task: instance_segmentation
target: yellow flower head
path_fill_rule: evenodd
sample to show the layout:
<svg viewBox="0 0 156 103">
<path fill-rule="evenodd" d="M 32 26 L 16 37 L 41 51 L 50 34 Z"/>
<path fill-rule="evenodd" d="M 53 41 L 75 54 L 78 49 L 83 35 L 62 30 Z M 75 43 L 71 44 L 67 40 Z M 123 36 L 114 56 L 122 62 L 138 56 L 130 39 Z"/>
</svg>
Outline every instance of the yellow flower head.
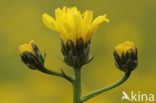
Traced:
<svg viewBox="0 0 156 103">
<path fill-rule="evenodd" d="M 32 40 L 28 43 L 24 44 L 20 46 L 19 45 L 19 50 L 21 58 L 21 59 L 23 62 L 25 64 L 30 68 L 34 70 L 38 69 L 39 70 L 43 70 L 44 66 L 45 57 L 45 53 L 44 56 L 42 55 L 37 46 L 33 40 Z"/>
<path fill-rule="evenodd" d="M 94 21 L 93 18 L 93 12 L 89 10 L 87 10 L 83 13 L 82 13 L 75 7 L 68 8 L 66 7 L 61 8 L 63 9 L 57 8 L 55 11 L 55 19 L 47 14 L 45 13 L 43 14 L 42 19 L 44 23 L 48 28 L 53 30 L 59 33 L 60 36 L 64 43 L 65 45 L 67 40 L 70 40 L 75 43 L 77 39 L 82 38 L 84 42 L 86 42 L 91 39 L 91 38 L 93 34 L 96 30 L 98 27 L 98 25 L 105 21 L 105 22 L 109 22 L 109 19 L 106 18 L 106 14 L 102 15 L 103 16 L 98 16 Z"/>
<path fill-rule="evenodd" d="M 133 42 L 129 41 L 125 41 L 124 43 L 120 44 L 119 45 L 115 47 L 115 50 L 120 57 L 123 55 L 121 54 L 126 55 L 127 51 L 128 52 L 130 53 L 132 49 L 135 53 L 136 52 L 136 48 Z"/>
<path fill-rule="evenodd" d="M 32 44 L 36 44 L 35 43 L 32 39 L 29 43 L 25 44 L 19 46 L 19 51 L 22 56 L 23 52 L 26 52 L 27 51 L 32 53 L 35 54 L 33 49 Z"/>
</svg>

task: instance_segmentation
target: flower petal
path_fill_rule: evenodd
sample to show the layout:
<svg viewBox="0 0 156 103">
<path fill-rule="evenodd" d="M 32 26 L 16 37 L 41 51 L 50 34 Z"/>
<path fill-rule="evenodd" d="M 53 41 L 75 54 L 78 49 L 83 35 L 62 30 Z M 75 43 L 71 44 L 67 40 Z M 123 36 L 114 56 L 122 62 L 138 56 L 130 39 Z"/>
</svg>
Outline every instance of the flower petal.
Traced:
<svg viewBox="0 0 156 103">
<path fill-rule="evenodd" d="M 85 11 L 83 19 L 84 24 L 89 25 L 92 21 L 93 16 L 93 12 L 88 10 L 86 11 Z"/>
<path fill-rule="evenodd" d="M 106 18 L 106 14 L 102 16 L 99 16 L 92 22 L 91 27 L 92 28 L 90 28 L 92 32 L 95 32 L 99 25 L 100 24 L 105 21 L 108 23 L 109 23 L 109 19 Z"/>
<path fill-rule="evenodd" d="M 57 31 L 56 28 L 56 22 L 53 18 L 53 17 L 50 16 L 46 13 L 45 12 L 42 16 L 42 19 L 45 25 L 50 29 Z"/>
<path fill-rule="evenodd" d="M 93 21 L 88 30 L 87 40 L 91 38 L 94 32 L 95 32 L 99 25 L 100 24 L 105 21 L 105 22 L 109 23 L 109 19 L 106 18 L 106 14 L 102 16 L 99 16 Z"/>
</svg>

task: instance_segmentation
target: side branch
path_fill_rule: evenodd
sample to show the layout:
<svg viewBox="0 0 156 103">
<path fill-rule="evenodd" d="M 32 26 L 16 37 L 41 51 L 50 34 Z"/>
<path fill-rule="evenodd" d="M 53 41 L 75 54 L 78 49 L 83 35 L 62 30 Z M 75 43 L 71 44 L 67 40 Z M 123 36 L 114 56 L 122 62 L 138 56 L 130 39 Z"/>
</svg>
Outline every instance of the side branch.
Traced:
<svg viewBox="0 0 156 103">
<path fill-rule="evenodd" d="M 130 72 L 126 72 L 128 73 L 124 73 L 126 74 L 118 81 L 113 84 L 103 88 L 97 90 L 90 93 L 89 93 L 81 98 L 81 101 L 86 101 L 102 93 L 106 91 L 114 88 L 120 85 L 126 81 L 129 77 L 131 73 Z"/>
<path fill-rule="evenodd" d="M 52 75 L 64 78 L 65 79 L 72 83 L 74 82 L 74 79 L 71 77 L 65 74 L 65 73 L 61 68 L 61 74 L 60 72 L 56 72 L 48 69 L 44 67 L 44 68 L 40 70 L 41 72 Z"/>
</svg>

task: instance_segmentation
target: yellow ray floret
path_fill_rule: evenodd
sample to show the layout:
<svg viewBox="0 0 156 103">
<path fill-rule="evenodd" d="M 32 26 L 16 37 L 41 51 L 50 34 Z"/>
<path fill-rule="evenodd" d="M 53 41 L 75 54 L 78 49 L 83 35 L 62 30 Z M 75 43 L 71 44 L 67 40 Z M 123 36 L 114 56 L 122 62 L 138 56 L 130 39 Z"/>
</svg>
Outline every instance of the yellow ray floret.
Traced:
<svg viewBox="0 0 156 103">
<path fill-rule="evenodd" d="M 109 19 L 106 18 L 106 14 L 99 16 L 93 20 L 93 12 L 89 10 L 87 10 L 83 13 L 82 13 L 75 7 L 68 8 L 66 7 L 61 8 L 63 9 L 57 8 L 55 11 L 55 19 L 47 14 L 45 12 L 42 16 L 42 19 L 44 23 L 48 28 L 53 30 L 59 33 L 60 36 L 64 43 L 66 43 L 67 40 L 72 40 L 74 43 L 78 38 L 82 38 L 85 42 L 91 39 L 92 35 L 96 30 L 98 27 L 98 25 L 105 21 L 105 22 L 109 22 Z"/>
<path fill-rule="evenodd" d="M 29 43 L 25 44 L 19 46 L 19 51 L 22 56 L 23 52 L 27 52 L 25 51 L 32 52 L 34 55 L 34 49 L 33 51 L 32 43 L 35 44 L 35 43 L 32 39 Z"/>
<path fill-rule="evenodd" d="M 134 43 L 130 41 L 125 41 L 124 43 L 120 44 L 119 45 L 115 47 L 115 50 L 120 57 L 121 57 L 123 53 L 124 55 L 128 52 L 130 52 L 130 50 L 134 50 L 132 51 L 136 52 L 136 49 Z"/>
</svg>

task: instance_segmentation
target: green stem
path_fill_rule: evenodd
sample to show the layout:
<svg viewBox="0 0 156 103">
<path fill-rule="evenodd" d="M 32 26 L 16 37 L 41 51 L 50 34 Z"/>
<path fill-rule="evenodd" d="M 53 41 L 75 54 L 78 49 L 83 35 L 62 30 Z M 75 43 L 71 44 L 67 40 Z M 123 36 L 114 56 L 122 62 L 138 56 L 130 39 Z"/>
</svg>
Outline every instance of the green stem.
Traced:
<svg viewBox="0 0 156 103">
<path fill-rule="evenodd" d="M 131 73 L 130 72 L 126 72 L 128 73 L 124 73 L 126 74 L 118 81 L 113 84 L 106 87 L 100 89 L 87 94 L 88 95 L 83 96 L 81 99 L 81 101 L 87 101 L 87 100 L 92 98 L 106 91 L 114 88 L 120 85 L 126 81 L 129 77 Z"/>
<path fill-rule="evenodd" d="M 73 103 L 82 103 L 80 99 L 81 97 L 81 68 L 74 68 L 75 76 L 75 80 L 73 86 Z"/>
<path fill-rule="evenodd" d="M 53 75 L 64 78 L 65 79 L 72 83 L 74 82 L 73 78 L 67 75 L 62 71 L 61 73 L 50 70 L 44 67 L 44 68 L 40 70 L 42 72 L 48 74 Z"/>
</svg>

